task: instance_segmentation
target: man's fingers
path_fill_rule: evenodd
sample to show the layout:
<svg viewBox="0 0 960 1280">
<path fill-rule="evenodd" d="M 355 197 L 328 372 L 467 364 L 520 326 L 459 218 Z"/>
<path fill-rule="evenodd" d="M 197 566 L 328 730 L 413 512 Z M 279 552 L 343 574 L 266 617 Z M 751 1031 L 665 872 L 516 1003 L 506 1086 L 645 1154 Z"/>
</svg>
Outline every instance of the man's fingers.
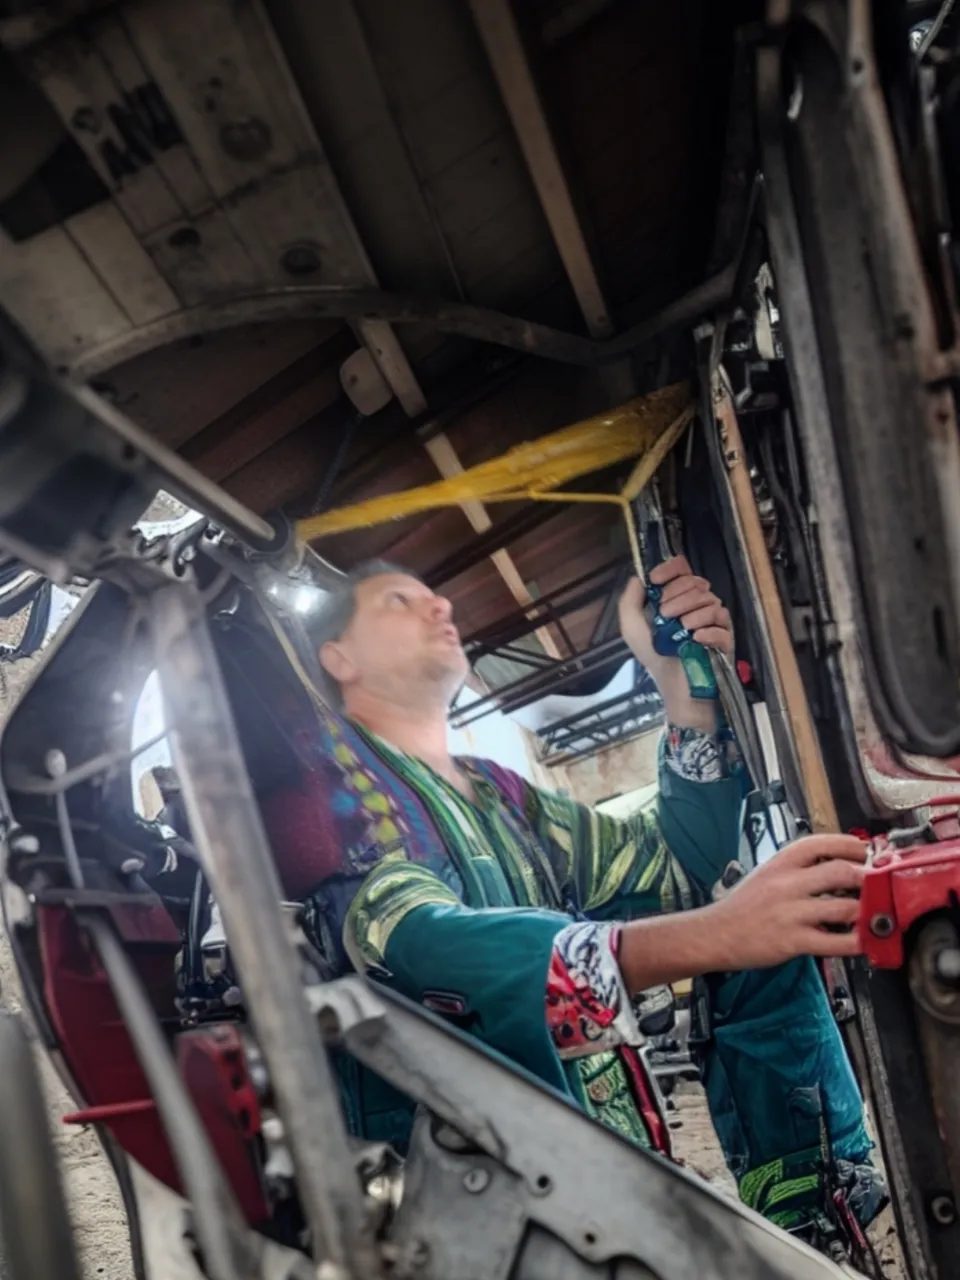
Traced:
<svg viewBox="0 0 960 1280">
<path fill-rule="evenodd" d="M 802 876 L 798 878 L 798 885 L 802 885 L 802 891 L 811 896 L 828 893 L 859 891 L 866 873 L 864 866 L 851 861 L 833 859 L 803 869 Z"/>
<path fill-rule="evenodd" d="M 651 569 L 649 575 L 650 582 L 656 585 L 664 586 L 676 578 L 691 574 L 690 566 L 685 556 L 674 556 Z"/>
<path fill-rule="evenodd" d="M 857 837 L 830 833 L 802 837 L 785 846 L 776 857 L 797 867 L 811 866 L 825 859 L 840 859 L 855 863 L 865 863 L 867 856 L 867 845 Z"/>
<path fill-rule="evenodd" d="M 629 609 L 641 610 L 645 601 L 645 591 L 643 585 L 637 577 L 632 577 L 628 582 L 620 598 L 620 610 Z"/>
<path fill-rule="evenodd" d="M 711 603 L 707 603 L 681 615 L 680 619 L 684 626 L 692 632 L 709 627 L 724 628 L 727 624 L 727 612 L 718 600 Z"/>
<path fill-rule="evenodd" d="M 861 941 L 857 932 L 845 933 L 832 933 L 821 929 L 811 928 L 804 931 L 799 941 L 798 952 L 821 958 L 831 957 L 853 957 L 862 954 L 863 949 Z"/>
<path fill-rule="evenodd" d="M 665 595 L 661 600 L 659 611 L 662 616 L 679 618 L 699 610 L 709 608 L 715 609 L 721 607 L 719 600 L 707 585 L 703 585 L 697 580 L 686 579 L 687 587 L 668 599 Z"/>
<path fill-rule="evenodd" d="M 679 597 L 693 591 L 699 590 L 707 594 L 713 594 L 710 584 L 705 578 L 688 573 L 672 579 L 662 590 L 661 597 L 663 604 L 671 604 Z"/>
<path fill-rule="evenodd" d="M 694 640 L 707 648 L 719 650 L 732 655 L 733 647 L 732 633 L 728 629 L 721 627 L 711 627 L 696 630 L 692 633 Z"/>
<path fill-rule="evenodd" d="M 825 924 L 842 925 L 852 925 L 857 923 L 860 907 L 859 900 L 854 898 L 834 898 L 812 899 L 804 909 L 804 920 L 811 925 Z"/>
</svg>

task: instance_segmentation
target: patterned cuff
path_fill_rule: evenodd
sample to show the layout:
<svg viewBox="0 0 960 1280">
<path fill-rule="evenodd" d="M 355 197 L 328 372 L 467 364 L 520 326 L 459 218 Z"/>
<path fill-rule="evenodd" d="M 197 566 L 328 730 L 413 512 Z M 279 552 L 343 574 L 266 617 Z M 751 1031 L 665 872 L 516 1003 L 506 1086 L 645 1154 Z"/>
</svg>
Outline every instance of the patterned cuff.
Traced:
<svg viewBox="0 0 960 1280">
<path fill-rule="evenodd" d="M 705 783 L 713 782 L 729 777 L 739 754 L 733 736 L 723 730 L 711 733 L 693 728 L 668 725 L 666 730 L 664 761 L 673 772 L 686 780 Z"/>
<path fill-rule="evenodd" d="M 643 1041 L 619 967 L 618 954 L 621 928 L 618 924 L 584 922 L 573 922 L 561 930 L 555 938 L 547 980 L 546 1003 L 547 1024 L 559 1057 L 567 1059 L 599 1053 L 624 1044 L 640 1045 Z"/>
</svg>

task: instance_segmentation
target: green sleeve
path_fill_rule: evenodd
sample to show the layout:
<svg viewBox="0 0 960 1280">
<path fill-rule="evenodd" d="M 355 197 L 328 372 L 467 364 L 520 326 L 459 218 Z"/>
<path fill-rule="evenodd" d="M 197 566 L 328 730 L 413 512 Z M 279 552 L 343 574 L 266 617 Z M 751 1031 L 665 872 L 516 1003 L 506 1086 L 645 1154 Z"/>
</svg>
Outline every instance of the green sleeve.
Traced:
<svg viewBox="0 0 960 1280">
<path fill-rule="evenodd" d="M 545 998 L 554 938 L 569 922 L 568 916 L 548 910 L 516 908 L 476 910 L 466 907 L 436 873 L 399 855 L 382 861 L 366 879 L 352 902 L 344 924 L 344 946 L 358 970 L 376 969 L 390 986 L 419 1003 L 431 995 L 458 1009 L 458 1021 L 485 1043 L 555 1087 L 566 1091 L 569 1085 L 551 1039 L 545 1015 Z"/>
<path fill-rule="evenodd" d="M 527 813 L 562 882 L 571 885 L 583 910 L 596 919 L 632 918 L 683 909 L 705 903 L 727 864 L 737 857 L 740 839 L 743 784 L 737 776 L 713 782 L 695 782 L 683 778 L 667 767 L 661 749 L 658 798 L 629 819 L 617 819 L 560 796 L 530 787 L 527 794 Z"/>
</svg>

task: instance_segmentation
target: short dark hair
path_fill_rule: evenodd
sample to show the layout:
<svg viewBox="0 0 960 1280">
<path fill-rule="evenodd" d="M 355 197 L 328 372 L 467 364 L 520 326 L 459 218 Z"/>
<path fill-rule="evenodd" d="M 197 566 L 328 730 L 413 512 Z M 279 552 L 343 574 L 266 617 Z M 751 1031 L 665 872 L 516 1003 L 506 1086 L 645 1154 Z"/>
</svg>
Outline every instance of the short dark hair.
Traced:
<svg viewBox="0 0 960 1280">
<path fill-rule="evenodd" d="M 418 575 L 403 567 L 382 559 L 371 559 L 361 563 L 344 576 L 343 580 L 332 590 L 309 624 L 309 635 L 318 656 L 326 643 L 341 640 L 355 614 L 357 605 L 356 590 L 362 582 L 378 576 L 398 574 L 419 579 Z M 321 691 L 331 707 L 342 710 L 343 702 L 340 685 L 324 668 L 320 660 Z"/>
</svg>

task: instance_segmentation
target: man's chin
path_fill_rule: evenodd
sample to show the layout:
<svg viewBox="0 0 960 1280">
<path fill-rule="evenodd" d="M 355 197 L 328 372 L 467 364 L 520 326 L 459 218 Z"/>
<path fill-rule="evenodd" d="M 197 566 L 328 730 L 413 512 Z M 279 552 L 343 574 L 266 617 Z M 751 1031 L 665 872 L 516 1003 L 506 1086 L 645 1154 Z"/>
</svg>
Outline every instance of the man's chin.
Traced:
<svg viewBox="0 0 960 1280">
<path fill-rule="evenodd" d="M 470 671 L 469 663 L 461 649 L 442 656 L 435 656 L 431 662 L 426 674 L 431 682 L 449 687 L 452 699 L 462 686 Z"/>
</svg>

